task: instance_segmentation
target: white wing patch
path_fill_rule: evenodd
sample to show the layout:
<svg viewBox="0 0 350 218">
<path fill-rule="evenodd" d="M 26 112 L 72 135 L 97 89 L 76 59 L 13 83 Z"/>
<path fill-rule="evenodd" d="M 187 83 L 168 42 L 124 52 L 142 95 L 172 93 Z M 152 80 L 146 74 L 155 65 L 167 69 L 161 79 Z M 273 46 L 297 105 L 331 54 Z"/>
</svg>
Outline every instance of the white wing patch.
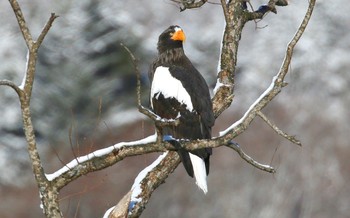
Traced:
<svg viewBox="0 0 350 218">
<path fill-rule="evenodd" d="M 181 82 L 177 79 L 172 76 L 169 71 L 169 67 L 165 67 L 159 66 L 161 67 L 157 67 L 154 74 L 152 83 L 151 88 L 151 105 L 153 109 L 153 106 L 152 99 L 155 94 L 157 94 L 155 97 L 157 100 L 161 92 L 165 98 L 170 98 L 172 97 L 176 99 L 181 103 L 186 105 L 186 109 L 190 111 L 193 111 L 193 107 L 190 96 L 183 86 Z"/>
</svg>

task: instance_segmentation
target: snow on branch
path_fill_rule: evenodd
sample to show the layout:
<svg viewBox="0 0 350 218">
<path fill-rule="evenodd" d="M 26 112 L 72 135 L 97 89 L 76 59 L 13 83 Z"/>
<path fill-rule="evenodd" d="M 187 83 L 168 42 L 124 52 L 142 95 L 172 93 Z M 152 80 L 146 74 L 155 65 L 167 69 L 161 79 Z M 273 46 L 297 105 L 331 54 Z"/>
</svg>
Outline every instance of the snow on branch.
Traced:
<svg viewBox="0 0 350 218">
<path fill-rule="evenodd" d="M 116 163 L 122 160 L 126 157 L 154 152 L 165 151 L 165 147 L 156 143 L 156 133 L 143 139 L 135 141 L 129 142 L 121 142 L 109 147 L 98 150 L 90 153 L 84 156 L 78 157 L 73 160 L 60 169 L 55 172 L 51 174 L 46 174 L 46 178 L 57 186 L 58 189 L 62 188 L 70 182 L 74 180 L 87 173 L 103 169 Z"/>
<path fill-rule="evenodd" d="M 165 152 L 157 158 L 153 163 L 141 171 L 135 179 L 134 183 L 131 189 L 132 191 L 131 197 L 129 205 L 129 214 L 132 211 L 137 203 L 142 201 L 143 200 L 142 197 L 141 192 L 142 194 L 144 184 L 146 176 L 156 167 L 158 166 L 161 161 L 165 158 L 168 153 L 169 152 Z"/>
<path fill-rule="evenodd" d="M 130 191 L 123 199 L 128 199 L 128 195 L 130 195 L 128 207 L 127 209 L 128 213 L 128 217 L 140 217 L 140 216 L 149 200 L 152 194 L 165 180 L 176 168 L 180 163 L 180 159 L 176 151 L 169 151 L 164 153 L 160 156 L 150 165 L 143 170 L 139 174 L 136 178 L 134 183 Z M 117 208 L 122 208 L 122 205 L 125 205 L 125 201 L 120 201 L 116 207 Z M 115 217 L 114 215 L 109 217 Z M 114 211 L 117 212 L 117 210 Z"/>
</svg>

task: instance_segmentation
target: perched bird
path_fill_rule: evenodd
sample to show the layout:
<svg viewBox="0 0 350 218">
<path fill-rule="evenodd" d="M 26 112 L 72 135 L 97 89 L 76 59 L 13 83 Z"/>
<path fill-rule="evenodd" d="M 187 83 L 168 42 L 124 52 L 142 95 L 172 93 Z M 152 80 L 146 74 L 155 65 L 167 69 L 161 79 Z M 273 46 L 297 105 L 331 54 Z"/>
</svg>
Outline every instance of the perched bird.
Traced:
<svg viewBox="0 0 350 218">
<path fill-rule="evenodd" d="M 151 64 L 149 74 L 151 83 L 150 98 L 151 107 L 156 114 L 162 118 L 169 119 L 179 119 L 179 125 L 173 126 L 162 127 L 159 131 L 164 138 L 169 136 L 174 139 L 186 139 L 190 140 L 203 139 L 211 139 L 211 129 L 215 122 L 209 90 L 208 86 L 202 76 L 184 53 L 183 44 L 185 37 L 183 30 L 178 25 L 173 25 L 160 34 L 157 47 L 158 51 L 158 58 Z M 207 190 L 207 176 L 209 172 L 209 158 L 212 153 L 212 148 L 206 148 L 195 150 L 188 152 L 182 148 L 178 148 L 178 153 L 188 174 L 195 177 L 196 183 L 206 194 Z"/>
</svg>

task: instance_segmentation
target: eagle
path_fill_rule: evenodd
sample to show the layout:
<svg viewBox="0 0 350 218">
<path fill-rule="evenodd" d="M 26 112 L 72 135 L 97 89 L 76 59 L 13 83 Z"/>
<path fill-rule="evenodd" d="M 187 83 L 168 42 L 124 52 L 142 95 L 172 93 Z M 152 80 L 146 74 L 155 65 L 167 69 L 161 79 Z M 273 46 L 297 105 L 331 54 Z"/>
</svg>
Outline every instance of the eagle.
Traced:
<svg viewBox="0 0 350 218">
<path fill-rule="evenodd" d="M 151 107 L 155 114 L 164 119 L 176 119 L 180 122 L 178 125 L 162 127 L 158 130 L 164 139 L 169 138 L 179 140 L 211 139 L 211 130 L 215 120 L 208 86 L 204 78 L 194 66 L 184 52 L 183 43 L 185 40 L 185 34 L 181 27 L 177 25 L 172 25 L 160 34 L 157 46 L 158 56 L 150 66 L 149 77 L 151 83 L 150 98 Z M 189 152 L 179 146 L 177 152 L 189 176 L 194 177 L 198 186 L 206 194 L 208 190 L 207 185 L 207 176 L 209 173 L 209 159 L 212 152 L 212 148 L 206 148 L 194 150 Z"/>
</svg>

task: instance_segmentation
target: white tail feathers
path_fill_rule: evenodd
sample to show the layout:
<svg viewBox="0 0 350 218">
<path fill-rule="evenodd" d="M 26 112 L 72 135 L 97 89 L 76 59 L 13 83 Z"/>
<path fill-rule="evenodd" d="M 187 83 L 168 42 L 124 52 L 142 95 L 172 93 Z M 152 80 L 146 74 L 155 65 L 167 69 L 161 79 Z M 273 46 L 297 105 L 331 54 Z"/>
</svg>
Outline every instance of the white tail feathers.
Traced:
<svg viewBox="0 0 350 218">
<path fill-rule="evenodd" d="M 208 190 L 207 185 L 207 177 L 205 163 L 203 159 L 193 154 L 189 153 L 189 154 L 193 168 L 195 180 L 198 187 L 203 190 L 204 193 L 206 194 Z"/>
</svg>

